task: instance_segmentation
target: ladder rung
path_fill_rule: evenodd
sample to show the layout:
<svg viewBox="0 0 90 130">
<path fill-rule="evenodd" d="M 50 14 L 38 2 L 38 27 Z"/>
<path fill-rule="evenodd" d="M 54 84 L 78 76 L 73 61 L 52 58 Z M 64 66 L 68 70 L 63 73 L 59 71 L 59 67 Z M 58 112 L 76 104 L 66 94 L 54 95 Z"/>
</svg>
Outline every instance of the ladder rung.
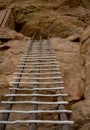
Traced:
<svg viewBox="0 0 90 130">
<path fill-rule="evenodd" d="M 64 101 L 54 102 L 47 102 L 33 101 L 1 101 L 2 104 L 40 104 L 49 105 L 49 104 L 53 105 L 64 104 L 68 104 L 68 101 Z"/>
<path fill-rule="evenodd" d="M 39 69 L 40 68 L 36 69 L 26 69 L 30 67 L 26 67 L 22 70 L 33 71 L 40 70 L 43 71 L 41 70 L 45 71 L 48 70 L 48 71 L 52 70 L 57 71 L 61 69 L 59 68 L 54 68 L 50 69 L 52 68 L 48 69 L 41 69 L 43 68 Z M 20 69 L 20 67 L 17 67 L 17 69 L 14 69 L 19 71 L 23 69 Z M 21 66 L 21 68 L 22 68 L 22 67 Z"/>
<path fill-rule="evenodd" d="M 41 49 L 37 47 L 32 46 L 34 47 L 30 50 L 33 51 L 39 51 L 40 53 Z M 47 51 L 51 50 L 49 51 L 53 52 L 53 49 L 43 47 L 43 49 L 42 47 L 43 51 Z M 25 52 L 26 52 L 26 51 L 25 50 Z M 50 52 L 48 52 L 48 53 L 49 53 Z"/>
<path fill-rule="evenodd" d="M 23 91 L 27 90 L 26 91 L 28 90 L 29 91 L 33 90 L 31 91 L 38 90 L 61 90 L 65 88 L 66 87 L 57 87 L 53 88 L 30 88 L 32 89 L 28 88 L 8 88 L 11 90 L 19 90 L 17 91 L 22 90 L 20 91 L 25 90 Z"/>
<path fill-rule="evenodd" d="M 53 54 L 53 51 L 49 52 L 45 50 L 44 52 L 44 49 L 41 53 L 41 49 L 39 50 L 33 50 L 35 49 L 32 50 L 28 53 L 37 52 L 38 52 L 38 54 L 42 53 L 49 54 Z M 25 53 L 27 53 L 26 51 Z"/>
<path fill-rule="evenodd" d="M 16 75 L 31 75 L 35 74 L 40 75 L 46 75 L 51 74 L 49 75 L 53 74 L 51 75 L 57 74 L 61 74 L 61 72 L 57 72 L 47 73 L 21 73 L 17 72 L 13 74 Z"/>
<path fill-rule="evenodd" d="M 72 111 L 68 110 L 39 110 L 31 111 L 27 111 L 13 110 L 0 110 L 0 113 L 14 113 L 25 114 L 38 113 L 72 113 Z"/>
<path fill-rule="evenodd" d="M 43 62 L 39 63 L 41 62 L 33 63 L 32 62 L 29 64 L 33 65 L 31 64 L 35 65 L 44 64 L 57 64 L 57 62 Z M 19 63 L 23 64 L 26 64 L 28 62 L 26 61 L 24 61 Z"/>
<path fill-rule="evenodd" d="M 49 53 L 53 52 L 54 50 L 46 47 L 44 46 L 41 48 L 39 48 L 40 44 L 39 46 L 33 46 L 31 49 L 31 51 L 40 51 L 38 52 L 42 51 L 42 49 L 45 51 L 48 51 L 48 52 Z M 25 52 L 27 52 L 26 50 Z M 48 50 L 51 50 L 49 51 Z"/>
<path fill-rule="evenodd" d="M 23 58 L 19 61 L 23 62 L 21 61 L 27 61 L 34 62 L 38 61 L 43 62 L 44 61 L 45 62 L 52 61 L 56 61 L 56 59 L 33 59 L 27 58 Z"/>
<path fill-rule="evenodd" d="M 40 54 L 40 56 L 56 56 L 54 54 L 50 55 L 51 54 Z M 35 56 L 35 57 L 39 55 L 35 54 L 37 55 L 30 54 L 26 55 L 28 54 L 24 54 L 23 56 Z"/>
<path fill-rule="evenodd" d="M 38 85 L 42 84 L 46 85 L 44 84 L 48 85 L 46 84 L 61 84 L 65 82 L 62 81 L 58 81 L 60 82 L 12 82 L 10 83 L 15 85 L 16 84 L 34 84 L 32 85 L 37 84 Z"/>
<path fill-rule="evenodd" d="M 45 52 L 47 53 L 43 52 L 41 54 L 38 50 L 37 52 L 34 51 L 28 54 L 28 55 L 32 53 L 34 55 L 55 55 L 53 53 L 49 53 Z M 25 54 L 25 53 L 24 52 L 24 54 Z"/>
<path fill-rule="evenodd" d="M 36 60 L 57 60 L 54 58 L 35 58 L 35 61 Z M 30 60 L 34 59 L 34 58 L 27 57 L 23 57 L 20 59 L 30 59 Z"/>
<path fill-rule="evenodd" d="M 51 69 L 59 69 L 61 68 L 57 68 L 56 65 L 51 66 L 53 65 L 45 65 L 47 66 L 43 65 L 43 67 L 51 67 Z M 21 67 L 25 67 L 30 68 L 30 65 L 25 65 L 27 64 L 23 65 L 19 65 L 17 66 L 18 68 Z M 38 67 L 36 68 L 40 67 L 42 67 L 38 65 L 38 66 L 35 66 L 35 68 Z M 59 66 L 59 65 L 58 64 L 58 66 Z"/>
<path fill-rule="evenodd" d="M 59 65 L 39 65 L 34 67 L 37 67 L 35 68 L 41 67 L 39 68 L 44 67 L 59 67 Z M 22 65 L 18 65 L 17 67 L 33 67 L 31 66 L 30 65 L 30 62 L 29 65 L 29 66 L 27 66 L 29 64 Z"/>
<path fill-rule="evenodd" d="M 28 57 L 24 56 L 21 58 L 28 59 L 26 58 L 30 59 L 34 59 L 34 58 L 38 60 L 43 59 L 56 59 L 56 57 L 52 56 L 54 57 L 40 57 L 42 56 L 38 57 L 32 57 L 26 56 Z"/>
<path fill-rule="evenodd" d="M 33 50 L 35 49 L 31 50 L 29 54 L 34 53 L 41 54 L 39 53 L 44 54 L 53 54 L 54 52 L 53 51 L 50 53 L 48 53 L 48 50 L 44 50 L 41 52 L 40 53 L 41 50 Z"/>
<path fill-rule="evenodd" d="M 13 97 L 11 96 L 17 97 L 26 96 L 24 97 L 31 96 L 35 96 L 40 97 L 38 96 L 45 97 L 53 97 L 64 96 L 68 96 L 68 94 L 7 94 L 4 96 L 9 97 Z"/>
<path fill-rule="evenodd" d="M 42 56 L 44 57 L 40 56 L 34 56 L 36 57 L 32 56 L 27 56 L 29 55 L 21 57 L 24 58 L 44 58 L 42 59 L 47 58 L 56 58 L 56 56 L 48 57 Z"/>
<path fill-rule="evenodd" d="M 50 79 L 61 79 L 63 77 L 46 77 L 42 78 L 38 77 L 37 78 L 25 77 L 12 77 L 15 79 L 29 79 L 33 80 L 31 79 L 35 80 L 40 79 L 38 80 L 43 79 L 47 79 L 45 80 Z"/>
<path fill-rule="evenodd" d="M 54 120 L 56 121 L 46 120 L 17 120 L 15 121 L 0 121 L 0 124 L 19 124 L 17 123 L 22 124 L 24 124 L 37 123 L 50 124 L 73 124 L 74 122 L 75 121 L 70 121 L 66 120 L 62 121 L 58 121 Z"/>
<path fill-rule="evenodd" d="M 25 58 L 23 58 L 19 61 L 22 62 L 26 61 L 29 62 L 55 62 L 57 60 L 55 59 L 37 59 L 33 58 L 35 59 Z"/>
</svg>

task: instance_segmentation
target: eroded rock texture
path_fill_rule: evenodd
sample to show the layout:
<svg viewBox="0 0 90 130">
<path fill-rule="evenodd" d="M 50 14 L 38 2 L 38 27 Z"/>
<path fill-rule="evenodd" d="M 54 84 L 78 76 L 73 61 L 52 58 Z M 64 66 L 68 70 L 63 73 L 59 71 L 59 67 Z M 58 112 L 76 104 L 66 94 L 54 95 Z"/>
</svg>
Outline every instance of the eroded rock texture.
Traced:
<svg viewBox="0 0 90 130">
<path fill-rule="evenodd" d="M 63 78 L 65 82 L 65 86 L 64 92 L 70 93 L 69 94 L 68 100 L 70 101 L 73 112 L 71 118 L 71 119 L 75 120 L 75 125 L 73 129 L 76 130 L 90 130 L 90 24 L 90 1 L 88 0 L 13 0 L 4 0 L 6 1 L 0 0 L 0 9 L 9 8 L 13 8 L 13 12 L 15 17 L 16 29 L 17 31 L 21 32 L 26 35 L 29 36 L 35 31 L 43 32 L 44 35 L 50 34 L 51 37 L 55 37 L 56 38 L 51 38 L 51 41 L 55 50 L 55 55 L 56 53 L 58 63 L 61 67 L 63 74 Z M 12 78 L 13 73 L 16 66 L 21 56 L 24 51 L 28 41 L 27 42 L 28 38 L 27 38 L 21 34 L 17 34 L 16 32 L 12 31 L 12 33 L 9 29 L 9 35 L 12 35 L 12 40 L 11 40 L 6 43 L 4 43 L 0 42 L 0 88 L 1 86 L 0 93 L 0 100 L 4 99 L 3 95 L 8 91 L 9 84 Z"/>
<path fill-rule="evenodd" d="M 7 1 L 0 0 L 0 7 L 1 9 L 6 8 L 13 8 L 13 12 L 15 17 L 16 28 L 18 32 L 19 31 L 28 36 L 31 36 L 32 33 L 37 30 L 37 31 L 42 32 L 46 35 L 48 33 L 52 36 L 54 36 L 67 37 L 67 36 L 83 32 L 84 28 L 90 23 L 90 12 L 89 10 L 90 4 L 89 0 L 18 0 L 5 0 Z"/>
<path fill-rule="evenodd" d="M 69 94 L 68 100 L 71 101 L 73 105 L 71 106 L 73 111 L 72 116 L 71 118 L 75 120 L 75 128 L 73 129 L 84 130 L 89 130 L 90 128 L 90 27 L 88 26 L 79 37 L 79 35 L 73 35 L 65 39 L 55 38 L 53 38 L 51 39 L 54 47 L 57 58 L 57 60 L 62 69 L 64 81 L 65 81 L 65 87 L 66 85 L 64 92 L 70 93 Z M 77 39 L 80 38 L 80 42 L 77 42 Z"/>
</svg>

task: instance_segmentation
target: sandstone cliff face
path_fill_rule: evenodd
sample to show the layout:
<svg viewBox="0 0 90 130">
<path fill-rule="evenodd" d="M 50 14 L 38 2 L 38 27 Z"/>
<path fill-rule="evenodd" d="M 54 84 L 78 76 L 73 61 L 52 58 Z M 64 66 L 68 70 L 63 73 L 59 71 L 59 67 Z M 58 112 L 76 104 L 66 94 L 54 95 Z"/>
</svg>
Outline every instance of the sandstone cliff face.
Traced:
<svg viewBox="0 0 90 130">
<path fill-rule="evenodd" d="M 67 39 L 62 39 L 56 38 L 58 39 L 54 38 L 56 39 L 52 39 L 52 42 L 54 46 L 56 55 L 57 55 L 57 59 L 59 63 L 60 67 L 61 66 L 63 74 L 63 76 L 65 83 L 66 88 L 65 89 L 66 92 L 70 94 L 69 95 L 68 100 L 73 101 L 75 101 L 81 99 L 83 97 L 85 84 L 84 83 L 83 78 L 85 77 L 84 74 L 84 68 L 82 64 L 82 59 L 80 54 L 80 50 L 81 44 L 77 42 L 76 43 L 68 41 Z"/>
<path fill-rule="evenodd" d="M 0 0 L 0 9 L 7 8 L 13 8 L 13 12 L 15 17 L 16 29 L 26 35 L 29 36 L 36 30 L 40 32 L 43 32 L 45 36 L 49 33 L 51 37 L 58 37 L 56 38 L 51 38 L 51 41 L 54 48 L 57 59 L 58 62 L 61 67 L 63 74 L 63 78 L 65 82 L 65 86 L 64 92 L 70 93 L 69 94 L 68 100 L 70 101 L 73 112 L 71 118 L 71 119 L 75 120 L 75 123 L 74 130 L 90 130 L 90 25 L 89 27 L 90 21 L 90 1 L 88 0 L 13 0 L 5 0 L 7 1 Z M 0 88 L 1 86 L 0 93 L 0 100 L 4 99 L 3 95 L 8 91 L 9 84 L 12 79 L 12 76 L 21 56 L 23 53 L 28 42 L 28 38 L 27 38 L 22 35 L 15 32 L 8 31 L 11 36 L 12 34 L 12 40 L 4 44 L 0 43 Z"/>
<path fill-rule="evenodd" d="M 90 26 L 88 26 L 85 30 L 80 36 L 74 35 L 71 37 L 66 38 L 68 39 L 64 39 L 56 38 L 52 39 L 52 42 L 55 49 L 56 57 L 57 55 L 57 60 L 62 69 L 64 81 L 65 81 L 65 87 L 66 85 L 64 92 L 70 93 L 69 94 L 68 100 L 72 102 L 73 105 L 71 106 L 73 111 L 72 116 L 71 118 L 74 119 L 75 123 L 75 128 L 73 129 L 82 130 L 89 130 L 90 128 Z M 80 37 L 80 42 L 70 42 L 74 39 L 78 37 Z"/>
<path fill-rule="evenodd" d="M 8 35 L 11 35 L 12 39 L 12 40 L 7 41 L 9 42 L 0 42 L 0 101 L 4 98 L 4 94 L 8 91 L 9 91 L 8 87 L 10 87 L 9 84 L 12 78 L 12 76 L 15 70 L 16 66 L 16 63 L 17 65 L 27 45 L 28 41 L 31 38 L 26 37 L 21 34 L 18 33 L 14 31 L 12 31 L 8 29 Z"/>
<path fill-rule="evenodd" d="M 78 126 L 76 126 L 80 129 L 78 130 L 89 130 L 90 128 L 90 32 L 89 34 L 90 30 L 90 26 L 86 28 L 86 29 L 81 36 L 81 54 L 83 61 L 84 71 L 85 69 L 84 73 L 85 71 L 85 77 L 84 82 L 85 80 L 84 95 L 84 100 L 78 102 L 73 105 L 72 104 L 73 113 L 72 115 L 74 119 L 78 124 Z"/>
</svg>

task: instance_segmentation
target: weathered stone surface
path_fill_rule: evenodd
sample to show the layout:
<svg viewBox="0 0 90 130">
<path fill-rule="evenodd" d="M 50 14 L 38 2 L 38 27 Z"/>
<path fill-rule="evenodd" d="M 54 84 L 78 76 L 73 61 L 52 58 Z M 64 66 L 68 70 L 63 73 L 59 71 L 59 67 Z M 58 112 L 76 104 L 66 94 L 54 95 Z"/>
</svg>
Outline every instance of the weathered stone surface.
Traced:
<svg viewBox="0 0 90 130">
<path fill-rule="evenodd" d="M 49 0 L 45 1 L 46 0 L 40 0 L 38 1 L 34 0 L 28 1 L 30 0 L 24 1 L 25 0 L 17 1 L 13 1 L 9 0 L 8 2 L 3 2 L 5 1 L 0 0 L 0 7 L 3 8 L 12 7 L 13 9 L 14 15 L 15 17 L 16 29 L 26 35 L 29 36 L 36 30 L 40 31 L 45 33 L 45 36 L 49 31 L 49 33 L 51 36 L 55 36 L 66 37 L 74 34 L 81 33 L 85 27 L 90 18 L 87 15 L 85 7 L 87 8 L 89 8 L 84 5 L 85 3 L 85 1 L 83 1 L 83 3 L 79 0 L 74 1 L 70 0 L 61 0 L 63 1 L 53 0 L 54 1 Z"/>
<path fill-rule="evenodd" d="M 81 36 L 81 46 L 80 53 L 83 60 L 83 65 L 85 72 L 84 70 L 85 75 L 84 82 L 85 83 L 84 86 L 85 84 L 84 97 L 85 99 L 81 101 L 79 101 L 73 105 L 72 106 L 73 113 L 72 116 L 74 120 L 75 120 L 77 125 L 76 126 L 78 127 L 75 127 L 76 129 L 81 130 L 89 130 L 90 128 L 90 115 L 89 117 L 90 113 L 90 40 L 89 36 L 90 38 L 89 29 L 90 28 L 89 26 Z"/>
<path fill-rule="evenodd" d="M 80 101 L 76 103 L 73 105 L 72 106 L 73 113 L 72 114 L 72 119 L 74 119 L 76 123 L 76 127 L 77 125 L 76 129 L 80 130 L 84 130 L 85 127 L 85 130 L 89 130 L 90 126 L 90 115 L 89 117 L 90 113 L 90 100 L 83 100 L 85 101 Z"/>
<path fill-rule="evenodd" d="M 63 39 L 55 38 L 57 39 L 52 39 L 52 43 L 54 47 L 57 58 L 57 60 L 59 64 L 61 67 L 63 73 L 63 77 L 65 82 L 65 85 L 66 87 L 64 91 L 69 94 L 68 100 L 72 101 L 75 100 L 79 100 L 82 96 L 83 98 L 85 83 L 84 85 L 84 80 L 83 82 L 82 77 L 84 77 L 84 69 L 82 65 L 81 64 L 80 48 L 81 43 L 77 43 L 71 42 Z"/>
<path fill-rule="evenodd" d="M 85 72 L 86 76 L 85 81 L 85 95 L 84 95 L 86 99 L 90 99 L 90 38 L 88 38 L 82 45 L 81 52 L 84 60 Z M 86 30 L 85 31 L 86 33 Z M 88 34 L 89 36 L 89 33 Z"/>
<path fill-rule="evenodd" d="M 90 100 L 90 85 L 88 85 L 85 87 L 85 91 L 84 94 L 85 98 Z M 90 81 L 90 76 L 89 79 Z"/>
<path fill-rule="evenodd" d="M 72 115 L 73 119 L 77 122 L 80 120 L 81 121 L 86 118 L 88 119 L 89 118 L 90 110 L 90 100 L 82 100 L 84 101 L 80 101 L 76 103 L 73 105 L 72 106 L 73 114 Z"/>
<path fill-rule="evenodd" d="M 26 38 L 23 34 L 19 33 L 15 32 L 17 31 L 11 30 L 7 27 L 3 27 L 1 28 L 0 29 L 0 39 L 6 39 L 7 40 L 14 39 L 12 40 L 16 39 L 20 40 L 21 39 L 28 38 L 27 36 Z"/>
<path fill-rule="evenodd" d="M 85 8 L 90 8 L 90 1 L 88 0 L 81 0 L 82 3 Z"/>
<path fill-rule="evenodd" d="M 79 130 L 90 130 L 90 123 L 87 122 L 84 126 L 83 124 Z"/>
<path fill-rule="evenodd" d="M 80 42 L 80 34 L 76 34 L 74 35 L 69 36 L 65 39 L 72 42 Z"/>
<path fill-rule="evenodd" d="M 83 32 L 81 35 L 80 40 L 81 38 L 81 42 L 83 42 L 87 40 L 90 36 L 90 26 L 88 26 Z"/>
<path fill-rule="evenodd" d="M 14 15 L 15 17 L 16 29 L 26 35 L 30 36 L 34 31 L 38 31 L 43 32 L 46 36 L 48 33 L 52 36 L 59 37 L 67 38 L 65 39 L 55 38 L 51 39 L 51 40 L 53 44 L 59 65 L 61 66 L 63 78 L 65 82 L 65 86 L 66 86 L 63 92 L 68 93 L 69 93 L 69 96 L 67 100 L 71 101 L 73 113 L 72 112 L 72 117 L 75 121 L 75 129 L 73 130 L 89 130 L 90 128 L 90 25 L 90 1 L 88 0 L 33 0 L 19 0 L 21 1 L 13 0 L 15 1 L 9 0 L 6 1 L 0 0 L 0 9 L 7 8 L 13 8 Z M 1 86 L 0 93 L 0 100 L 4 99 L 3 93 L 4 94 L 9 91 L 8 90 L 9 84 L 12 78 L 12 75 L 21 56 L 26 46 L 26 42 L 28 38 L 25 37 L 21 34 L 17 34 L 17 33 L 13 31 L 13 32 L 8 30 L 10 36 L 11 35 L 12 36 L 12 40 L 3 45 L 1 41 L 0 44 L 0 88 Z M 24 125 L 24 129 L 27 129 L 26 125 L 25 127 Z M 51 118 L 51 116 L 47 115 L 47 116 Z M 22 117 L 22 119 L 27 117 Z M 55 119 L 57 118 L 55 115 Z M 23 129 L 22 127 L 20 128 Z"/>
<path fill-rule="evenodd" d="M 25 49 L 28 42 L 27 40 L 31 39 L 29 38 L 24 37 L 24 38 L 20 40 L 20 39 L 18 41 L 18 38 L 21 38 L 21 37 L 22 36 L 17 34 L 18 37 L 16 40 L 14 39 L 7 42 L 6 45 L 6 46 L 10 47 L 8 49 L 4 49 L 0 51 L 0 77 L 5 77 L 3 81 L 3 82 L 7 81 L 9 85 L 10 79 L 11 77 L 12 79 L 12 75 L 15 69 L 16 65 L 18 62 Z M 13 38 L 16 38 L 16 35 L 14 35 L 15 37 Z M 4 44 L 6 43 L 3 43 L 3 46 L 5 46 Z"/>
</svg>

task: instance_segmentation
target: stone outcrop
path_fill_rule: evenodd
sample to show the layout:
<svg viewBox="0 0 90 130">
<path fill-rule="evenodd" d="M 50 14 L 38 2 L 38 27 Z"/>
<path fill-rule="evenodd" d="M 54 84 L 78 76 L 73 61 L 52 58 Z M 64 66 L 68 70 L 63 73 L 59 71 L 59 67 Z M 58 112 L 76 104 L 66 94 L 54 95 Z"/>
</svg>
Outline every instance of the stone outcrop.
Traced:
<svg viewBox="0 0 90 130">
<path fill-rule="evenodd" d="M 68 100 L 72 102 L 72 111 L 73 111 L 71 119 L 72 118 L 75 122 L 74 130 L 89 130 L 90 128 L 90 27 L 88 26 L 83 32 L 81 35 L 73 35 L 65 39 L 55 38 L 52 39 L 52 42 L 55 49 L 56 57 L 57 55 L 57 60 L 62 69 L 64 81 L 65 81 L 65 86 L 64 92 L 70 93 L 69 94 Z"/>
<path fill-rule="evenodd" d="M 31 36 L 32 33 L 37 30 L 37 31 L 42 32 L 46 35 L 48 32 L 51 36 L 55 37 L 56 36 L 63 37 L 63 38 L 74 34 L 81 33 L 82 33 L 84 29 L 90 22 L 90 17 L 89 8 L 90 2 L 87 0 L 86 1 L 84 0 L 48 0 L 47 1 L 43 0 L 26 0 L 15 1 L 17 0 L 11 1 L 13 0 L 4 1 L 0 0 L 0 7 L 1 9 L 6 8 L 11 8 L 13 9 L 14 17 L 15 15 L 16 30 L 28 36 Z"/>
<path fill-rule="evenodd" d="M 84 71 L 85 73 L 84 84 L 85 82 L 84 86 L 85 84 L 84 89 L 84 99 L 72 105 L 72 108 L 73 112 L 72 117 L 76 122 L 77 125 L 76 126 L 77 129 L 82 130 L 89 130 L 90 128 L 90 27 L 87 27 L 85 31 L 81 35 L 80 40 L 81 38 L 81 47 L 80 51 L 83 61 L 83 66 L 85 71 Z"/>
<path fill-rule="evenodd" d="M 9 85 L 12 78 L 12 76 L 15 70 L 16 66 L 18 63 L 27 45 L 29 39 L 30 41 L 30 38 L 26 37 L 21 34 L 14 31 L 8 30 L 8 34 L 12 36 L 12 40 L 10 40 L 6 42 L 0 42 L 0 101 L 4 98 L 4 94 L 8 91 L 9 91 L 8 87 L 10 87 Z"/>
<path fill-rule="evenodd" d="M 58 61 L 60 66 L 61 66 L 63 74 L 63 76 L 65 83 L 66 89 L 65 87 L 65 92 L 69 93 L 69 97 L 68 100 L 72 101 L 76 100 L 80 100 L 83 97 L 85 84 L 84 83 L 83 79 L 81 78 L 85 77 L 84 74 L 84 67 L 82 65 L 82 61 L 80 53 L 80 50 L 81 44 L 77 42 L 76 43 L 68 41 L 69 40 L 56 38 L 54 39 L 52 39 L 52 41 L 55 51 L 57 57 L 57 61 Z"/>
</svg>

